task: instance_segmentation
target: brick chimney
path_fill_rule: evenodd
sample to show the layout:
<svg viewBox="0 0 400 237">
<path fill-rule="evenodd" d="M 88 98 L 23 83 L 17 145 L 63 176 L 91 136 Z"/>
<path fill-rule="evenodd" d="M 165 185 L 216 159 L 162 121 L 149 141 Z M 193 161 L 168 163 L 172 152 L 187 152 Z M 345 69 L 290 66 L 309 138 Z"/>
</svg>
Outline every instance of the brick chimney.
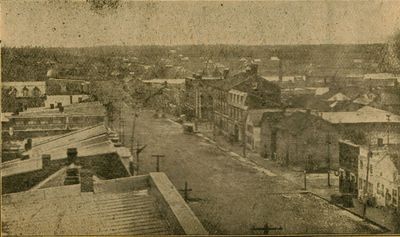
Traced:
<svg viewBox="0 0 400 237">
<path fill-rule="evenodd" d="M 250 65 L 250 71 L 251 75 L 257 75 L 258 71 L 258 64 L 253 63 L 251 64 Z"/>
<path fill-rule="evenodd" d="M 48 154 L 43 154 L 42 157 L 42 169 L 49 166 L 51 161 L 51 156 Z"/>
<path fill-rule="evenodd" d="M 54 104 L 50 104 L 50 109 L 54 109 L 55 105 L 54 107 Z"/>
<path fill-rule="evenodd" d="M 282 60 L 279 60 L 279 82 L 282 82 L 283 80 L 283 69 Z"/>
<path fill-rule="evenodd" d="M 223 79 L 227 79 L 228 75 L 230 71 L 230 69 L 229 68 L 225 68 L 223 72 Z"/>
<path fill-rule="evenodd" d="M 383 139 L 382 138 L 378 138 L 377 141 L 378 148 L 379 147 L 383 147 L 384 146 L 383 141 Z"/>
<path fill-rule="evenodd" d="M 73 102 L 73 97 L 74 96 L 70 95 L 70 104 L 74 103 Z"/>
<path fill-rule="evenodd" d="M 78 155 L 77 148 L 68 148 L 67 151 L 67 160 L 68 164 L 72 164 L 72 163 L 76 162 L 77 158 L 77 153 Z"/>
<path fill-rule="evenodd" d="M 79 184 L 80 182 L 79 174 L 79 170 L 77 166 L 73 163 L 69 165 L 66 171 L 66 173 L 67 173 L 64 181 L 64 185 L 68 185 Z"/>
<path fill-rule="evenodd" d="M 58 102 L 57 105 L 58 108 L 62 107 L 62 103 L 60 102 Z"/>
<path fill-rule="evenodd" d="M 31 149 L 32 149 L 32 140 L 33 139 L 29 138 L 28 137 L 27 142 L 25 145 L 25 150 L 28 151 Z"/>
<path fill-rule="evenodd" d="M 59 108 L 59 112 L 62 113 L 64 112 L 64 107 L 63 106 L 59 106 L 61 107 L 57 107 Z"/>
</svg>

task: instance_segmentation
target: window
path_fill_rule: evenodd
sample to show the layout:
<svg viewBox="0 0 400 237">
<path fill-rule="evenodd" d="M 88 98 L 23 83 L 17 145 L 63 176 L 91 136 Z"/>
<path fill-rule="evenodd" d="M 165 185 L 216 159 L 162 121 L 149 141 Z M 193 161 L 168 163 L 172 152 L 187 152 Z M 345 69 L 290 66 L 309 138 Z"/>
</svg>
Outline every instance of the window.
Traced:
<svg viewBox="0 0 400 237">
<path fill-rule="evenodd" d="M 377 183 L 377 194 L 380 194 L 380 183 Z"/>
<path fill-rule="evenodd" d="M 360 158 L 359 164 L 360 162 L 360 167 L 362 170 L 363 166 L 363 162 Z"/>
<path fill-rule="evenodd" d="M 35 120 L 29 120 L 28 123 L 29 125 L 33 125 L 37 123 L 36 122 Z"/>
<path fill-rule="evenodd" d="M 362 182 L 362 180 L 363 179 L 359 178 L 359 183 L 358 181 L 359 189 L 362 190 L 362 185 L 363 187 Z"/>
<path fill-rule="evenodd" d="M 48 124 L 48 121 L 46 120 L 42 120 L 41 119 L 40 124 Z"/>
<path fill-rule="evenodd" d="M 397 206 L 397 190 L 395 189 L 392 190 L 392 195 L 393 199 L 392 200 L 393 204 Z"/>
<path fill-rule="evenodd" d="M 373 193 L 373 184 L 372 183 L 368 183 L 368 191 L 369 193 Z"/>
<path fill-rule="evenodd" d="M 381 190 L 381 196 L 384 196 L 384 191 L 385 189 L 383 184 L 382 183 Z"/>
<path fill-rule="evenodd" d="M 373 167 L 374 166 L 370 165 L 370 175 L 373 175 Z"/>
</svg>

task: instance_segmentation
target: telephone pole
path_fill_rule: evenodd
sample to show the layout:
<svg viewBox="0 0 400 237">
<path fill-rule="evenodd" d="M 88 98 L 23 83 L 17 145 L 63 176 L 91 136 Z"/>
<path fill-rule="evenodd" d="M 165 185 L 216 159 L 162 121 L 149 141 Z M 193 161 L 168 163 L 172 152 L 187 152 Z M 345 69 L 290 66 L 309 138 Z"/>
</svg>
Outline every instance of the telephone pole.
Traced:
<svg viewBox="0 0 400 237">
<path fill-rule="evenodd" d="M 366 178 L 366 183 L 364 189 L 364 197 L 363 214 L 363 218 L 366 219 L 367 202 L 368 198 L 368 192 L 369 180 L 369 176 L 370 160 L 372 156 L 371 146 L 369 143 L 367 158 Z"/>
<path fill-rule="evenodd" d="M 389 146 L 390 139 L 389 141 L 390 137 L 390 116 L 392 115 L 388 114 L 387 115 L 386 114 L 388 123 L 387 130 L 387 143 Z"/>
<path fill-rule="evenodd" d="M 156 171 L 159 172 L 161 171 L 159 171 L 160 169 L 160 165 L 159 164 L 160 158 L 164 158 L 165 156 L 166 155 L 162 155 L 156 154 L 158 155 L 152 155 L 153 158 L 154 156 L 157 160 L 156 161 Z"/>
<path fill-rule="evenodd" d="M 327 157 L 328 169 L 327 174 L 328 178 L 327 183 L 328 181 L 328 187 L 331 187 L 330 178 L 331 163 L 330 148 L 331 143 L 330 134 L 328 133 L 326 142 L 327 144 Z"/>
</svg>

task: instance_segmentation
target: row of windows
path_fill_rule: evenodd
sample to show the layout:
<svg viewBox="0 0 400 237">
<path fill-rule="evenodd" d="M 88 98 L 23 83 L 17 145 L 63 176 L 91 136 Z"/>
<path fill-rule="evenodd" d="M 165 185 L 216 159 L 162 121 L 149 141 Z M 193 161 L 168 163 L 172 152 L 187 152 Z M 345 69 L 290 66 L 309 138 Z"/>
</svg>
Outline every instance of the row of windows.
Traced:
<svg viewBox="0 0 400 237">
<path fill-rule="evenodd" d="M 55 124 L 59 124 L 66 123 L 66 118 L 53 118 L 51 117 L 49 118 L 32 119 L 16 120 L 15 123 L 17 125 L 26 125 Z M 102 122 L 104 121 L 104 117 L 100 116 L 95 116 L 97 117 L 70 117 L 68 121 L 69 123 L 73 123 L 92 122 Z"/>
<path fill-rule="evenodd" d="M 392 199 L 392 200 L 395 204 L 397 201 L 398 190 L 396 189 L 392 189 L 392 193 L 387 187 L 386 190 L 384 184 L 377 183 L 377 187 L 376 188 L 377 194 L 381 196 L 382 197 L 384 197 L 389 200 Z M 366 187 L 366 180 L 361 180 L 363 179 L 359 178 L 359 189 L 361 190 Z M 368 185 L 368 193 L 373 193 L 373 184 L 369 182 Z"/>
<path fill-rule="evenodd" d="M 235 94 L 229 94 L 230 101 L 234 103 L 241 103 L 241 105 L 244 101 L 244 96 L 239 95 Z"/>
</svg>

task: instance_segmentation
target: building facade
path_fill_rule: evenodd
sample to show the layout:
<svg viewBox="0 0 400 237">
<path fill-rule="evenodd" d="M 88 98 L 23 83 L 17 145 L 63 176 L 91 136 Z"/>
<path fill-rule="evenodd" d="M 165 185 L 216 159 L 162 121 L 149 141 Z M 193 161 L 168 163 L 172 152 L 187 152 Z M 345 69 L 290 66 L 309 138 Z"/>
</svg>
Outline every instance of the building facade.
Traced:
<svg viewBox="0 0 400 237">
<path fill-rule="evenodd" d="M 393 207 L 397 208 L 399 200 L 398 199 L 400 183 L 399 175 L 400 167 L 400 151 L 399 147 L 395 148 L 387 146 L 375 146 L 370 148 L 363 146 L 360 150 L 358 170 L 358 197 L 361 201 L 368 197 L 374 199 L 377 206 L 386 207 Z M 370 157 L 367 156 L 370 151 Z M 367 181 L 367 174 L 368 176 L 368 184 Z M 367 167 L 368 163 L 370 167 Z"/>
</svg>

